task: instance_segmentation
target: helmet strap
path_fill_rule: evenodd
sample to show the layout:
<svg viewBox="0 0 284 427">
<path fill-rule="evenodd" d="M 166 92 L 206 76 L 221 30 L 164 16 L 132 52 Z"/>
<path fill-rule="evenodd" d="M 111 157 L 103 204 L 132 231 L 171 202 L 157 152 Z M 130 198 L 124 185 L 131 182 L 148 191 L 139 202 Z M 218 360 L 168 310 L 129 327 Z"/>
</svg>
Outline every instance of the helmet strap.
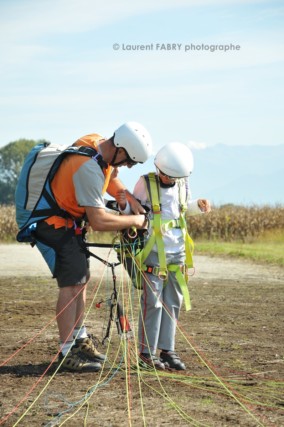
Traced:
<svg viewBox="0 0 284 427">
<path fill-rule="evenodd" d="M 109 164 L 114 167 L 120 166 L 121 164 L 125 163 L 125 160 L 119 162 L 115 162 L 116 159 L 118 154 L 119 148 L 120 147 L 114 147 L 116 148 L 115 151 L 114 155 L 110 163 Z"/>
<path fill-rule="evenodd" d="M 164 184 L 160 179 L 160 183 L 159 183 L 161 188 L 170 188 L 175 186 L 176 182 L 171 183 L 167 184 Z"/>
<path fill-rule="evenodd" d="M 125 152 L 126 158 L 118 162 L 115 162 L 115 160 L 116 160 L 119 148 L 124 148 L 122 147 L 116 147 L 116 150 L 113 157 L 111 162 L 110 163 L 111 166 L 116 167 L 120 166 L 123 164 L 127 163 L 130 167 L 136 165 L 138 162 L 132 160 L 125 149 L 123 149 Z"/>
</svg>

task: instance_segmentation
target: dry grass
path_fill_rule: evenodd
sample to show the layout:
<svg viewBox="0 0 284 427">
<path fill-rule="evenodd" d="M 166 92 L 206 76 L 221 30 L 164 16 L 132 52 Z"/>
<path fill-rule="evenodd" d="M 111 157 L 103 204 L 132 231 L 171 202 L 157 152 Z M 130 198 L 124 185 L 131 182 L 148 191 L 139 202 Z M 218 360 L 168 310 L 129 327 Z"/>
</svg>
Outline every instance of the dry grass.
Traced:
<svg viewBox="0 0 284 427">
<path fill-rule="evenodd" d="M 267 206 L 261 207 L 254 206 L 246 207 L 231 205 L 227 205 L 218 208 L 214 208 L 209 215 L 200 215 L 188 217 L 188 225 L 191 236 L 195 239 L 199 239 L 213 241 L 239 241 L 249 243 L 256 240 L 260 237 L 270 233 L 276 237 L 279 231 L 279 235 L 283 235 L 284 225 L 284 207 L 280 206 L 271 207 Z M 16 235 L 18 230 L 15 218 L 15 207 L 2 205 L 0 212 L 0 241 L 5 242 L 15 241 Z M 116 233 L 92 233 L 92 240 L 101 242 L 104 241 L 112 241 Z"/>
<path fill-rule="evenodd" d="M 256 240 L 269 232 L 275 235 L 277 231 L 283 232 L 284 228 L 284 207 L 280 206 L 271 207 L 267 206 L 262 207 L 256 206 L 247 207 L 231 205 L 225 205 L 218 208 L 214 208 L 209 215 L 201 215 L 188 217 L 188 228 L 191 236 L 195 239 L 202 239 L 210 241 L 239 241 L 249 243 Z"/>
<path fill-rule="evenodd" d="M 1 205 L 0 214 L 0 241 L 3 242 L 11 242 L 16 240 L 16 235 L 18 231 L 18 228 L 16 223 L 15 214 L 15 207 L 10 205 L 9 206 L 5 205 Z"/>
</svg>

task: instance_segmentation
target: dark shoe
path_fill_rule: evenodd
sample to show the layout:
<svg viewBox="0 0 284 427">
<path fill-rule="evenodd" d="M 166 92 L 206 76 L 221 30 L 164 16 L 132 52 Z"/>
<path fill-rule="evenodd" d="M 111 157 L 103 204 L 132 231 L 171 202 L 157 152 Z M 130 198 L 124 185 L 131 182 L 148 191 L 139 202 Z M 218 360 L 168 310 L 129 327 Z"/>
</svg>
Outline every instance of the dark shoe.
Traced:
<svg viewBox="0 0 284 427">
<path fill-rule="evenodd" d="M 100 342 L 98 338 L 92 334 L 88 334 L 88 339 L 89 337 L 92 341 L 94 346 L 97 347 L 99 346 Z"/>
<path fill-rule="evenodd" d="M 164 364 L 167 369 L 167 367 L 169 368 L 177 370 L 185 370 L 186 368 L 185 364 L 181 361 L 180 357 L 173 351 L 161 351 L 160 355 L 160 359 Z"/>
<path fill-rule="evenodd" d="M 75 341 L 75 345 L 79 347 L 81 352 L 88 360 L 96 362 L 104 362 L 106 359 L 106 355 L 103 354 L 99 352 L 95 346 L 91 337 L 91 336 L 86 337 L 88 338 L 82 338 Z"/>
<path fill-rule="evenodd" d="M 140 353 L 140 355 L 139 355 L 141 363 L 139 363 L 140 367 L 148 369 L 150 368 L 158 370 L 165 370 L 165 366 L 164 363 L 161 362 L 160 359 L 153 355 L 148 354 L 144 353 Z"/>
<path fill-rule="evenodd" d="M 88 360 L 80 353 L 80 349 L 75 344 L 66 356 L 65 358 L 62 353 L 59 353 L 58 362 L 61 364 L 60 369 L 65 370 L 76 372 L 97 372 L 102 368 L 100 363 Z"/>
</svg>

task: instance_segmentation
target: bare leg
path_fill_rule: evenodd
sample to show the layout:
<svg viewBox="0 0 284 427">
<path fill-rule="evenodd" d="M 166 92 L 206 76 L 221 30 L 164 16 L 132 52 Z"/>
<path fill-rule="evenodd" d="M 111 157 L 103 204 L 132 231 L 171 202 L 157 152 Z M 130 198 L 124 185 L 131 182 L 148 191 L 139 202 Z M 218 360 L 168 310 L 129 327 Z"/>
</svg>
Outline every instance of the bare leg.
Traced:
<svg viewBox="0 0 284 427">
<path fill-rule="evenodd" d="M 87 283 L 84 287 L 83 291 L 79 294 L 77 298 L 76 313 L 76 322 L 77 320 L 76 327 L 78 328 L 83 325 L 84 321 L 84 315 L 86 303 L 86 297 L 87 287 Z"/>
</svg>

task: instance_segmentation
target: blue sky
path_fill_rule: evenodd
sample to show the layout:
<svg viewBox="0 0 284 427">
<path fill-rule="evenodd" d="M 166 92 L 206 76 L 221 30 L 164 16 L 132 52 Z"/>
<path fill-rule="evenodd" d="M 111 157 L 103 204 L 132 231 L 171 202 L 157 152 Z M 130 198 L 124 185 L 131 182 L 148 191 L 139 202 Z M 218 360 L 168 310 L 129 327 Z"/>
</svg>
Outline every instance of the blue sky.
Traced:
<svg viewBox="0 0 284 427">
<path fill-rule="evenodd" d="M 71 143 L 84 134 L 96 132 L 109 137 L 118 126 L 128 120 L 139 121 L 147 127 L 153 137 L 155 151 L 167 142 L 178 141 L 201 147 L 218 144 L 239 145 L 275 145 L 283 143 L 283 61 L 284 1 L 230 0 L 146 0 L 139 2 L 128 0 L 56 0 L 0 0 L 0 106 L 1 112 L 0 147 L 19 138 L 45 139 L 57 143 Z M 185 51 L 187 45 L 240 45 L 239 50 L 210 52 L 206 50 Z M 181 44 L 180 50 L 156 49 L 156 44 Z M 152 50 L 126 50 L 127 45 L 152 45 Z M 119 49 L 114 51 L 113 44 L 119 44 Z"/>
</svg>

